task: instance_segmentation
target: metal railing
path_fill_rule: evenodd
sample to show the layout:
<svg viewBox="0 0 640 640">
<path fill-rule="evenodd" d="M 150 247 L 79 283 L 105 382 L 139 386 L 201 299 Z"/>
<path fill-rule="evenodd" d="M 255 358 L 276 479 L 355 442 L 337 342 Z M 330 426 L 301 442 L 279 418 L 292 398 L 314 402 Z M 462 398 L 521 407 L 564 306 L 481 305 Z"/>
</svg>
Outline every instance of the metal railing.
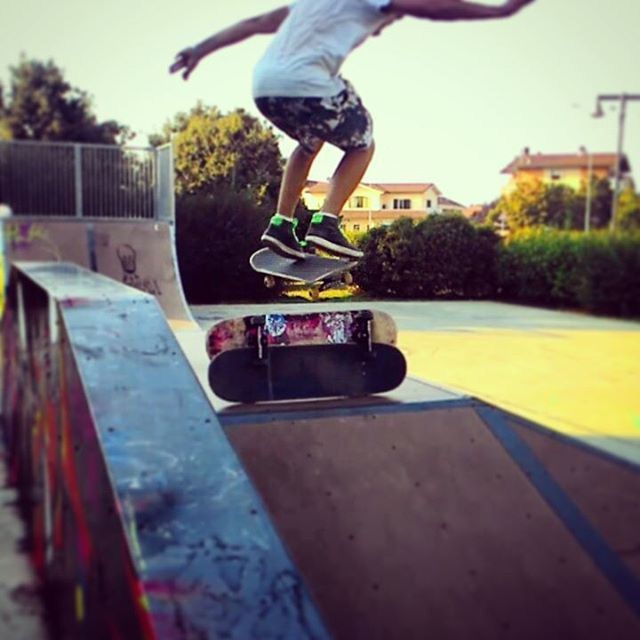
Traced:
<svg viewBox="0 0 640 640">
<path fill-rule="evenodd" d="M 174 187 L 172 146 L 168 145 L 159 148 L 123 147 L 108 145 L 22 141 L 0 141 L 0 203 L 10 206 L 14 215 L 56 216 L 69 217 L 174 220 Z"/>
</svg>

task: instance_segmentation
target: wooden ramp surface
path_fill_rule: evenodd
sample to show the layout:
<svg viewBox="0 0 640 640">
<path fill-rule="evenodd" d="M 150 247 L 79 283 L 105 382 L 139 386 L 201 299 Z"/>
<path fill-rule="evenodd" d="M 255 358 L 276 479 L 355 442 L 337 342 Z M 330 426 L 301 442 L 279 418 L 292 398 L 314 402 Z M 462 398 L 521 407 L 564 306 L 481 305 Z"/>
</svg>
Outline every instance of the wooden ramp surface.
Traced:
<svg viewBox="0 0 640 640">
<path fill-rule="evenodd" d="M 478 402 L 458 403 L 429 410 L 369 411 L 288 418 L 286 412 L 267 421 L 235 421 L 225 429 L 269 508 L 277 527 L 307 581 L 334 636 L 342 639 L 413 638 L 481 639 L 598 638 L 639 638 L 640 631 L 638 576 L 640 472 L 601 461 L 617 473 L 605 474 L 595 454 L 558 441 L 544 450 L 542 432 L 530 434 L 542 456 L 533 472 L 522 469 L 484 418 Z M 547 457 L 554 473 L 558 471 L 562 484 L 536 485 L 535 473 L 544 472 Z M 601 496 L 617 518 L 609 519 L 592 502 L 591 489 Z M 572 520 L 573 492 L 586 509 L 582 519 Z M 573 475 L 575 487 L 562 476 L 578 465 L 582 471 Z M 558 493 L 562 498 L 556 511 L 548 503 Z M 626 486 L 621 495 L 616 492 L 622 481 Z M 591 543 L 603 536 L 601 548 Z M 524 438 L 518 440 L 529 454 Z M 521 427 L 510 426 L 511 435 Z"/>
</svg>

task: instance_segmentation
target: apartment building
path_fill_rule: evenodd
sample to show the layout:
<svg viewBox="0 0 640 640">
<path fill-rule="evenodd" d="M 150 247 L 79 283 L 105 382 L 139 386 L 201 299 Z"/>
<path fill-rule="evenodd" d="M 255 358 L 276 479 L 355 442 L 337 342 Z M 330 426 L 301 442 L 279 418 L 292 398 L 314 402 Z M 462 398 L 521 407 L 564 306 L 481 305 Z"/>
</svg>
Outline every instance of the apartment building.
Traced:
<svg viewBox="0 0 640 640">
<path fill-rule="evenodd" d="M 500 172 L 511 177 L 503 189 L 505 193 L 513 191 L 520 182 L 530 180 L 539 180 L 546 184 L 562 184 L 578 190 L 588 181 L 589 175 L 599 179 L 604 178 L 612 179 L 615 175 L 617 155 L 613 153 L 590 153 L 586 151 L 573 154 L 560 153 L 556 154 L 532 153 L 526 148 Z M 630 172 L 630 165 L 626 155 L 621 155 L 620 165 L 623 176 Z"/>
<path fill-rule="evenodd" d="M 443 196 L 440 190 L 432 183 L 361 183 L 354 192 L 342 211 L 343 228 L 348 231 L 366 231 L 378 226 L 389 225 L 402 216 L 418 221 L 430 215 L 454 211 L 464 212 L 464 206 Z M 308 209 L 315 211 L 320 210 L 329 189 L 329 182 L 310 181 L 303 192 L 303 200 Z"/>
</svg>

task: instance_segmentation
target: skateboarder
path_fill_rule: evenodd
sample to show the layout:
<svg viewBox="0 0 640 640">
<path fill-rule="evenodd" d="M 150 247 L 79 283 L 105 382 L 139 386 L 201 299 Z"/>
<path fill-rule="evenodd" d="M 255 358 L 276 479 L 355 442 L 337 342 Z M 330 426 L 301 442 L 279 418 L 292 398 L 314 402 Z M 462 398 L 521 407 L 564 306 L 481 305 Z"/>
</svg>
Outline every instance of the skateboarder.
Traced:
<svg viewBox="0 0 640 640">
<path fill-rule="evenodd" d="M 340 67 L 349 53 L 372 35 L 377 35 L 386 27 L 404 15 L 442 21 L 492 19 L 511 16 L 535 0 L 507 0 L 502 6 L 489 6 L 458 0 L 298 0 L 293 4 L 242 21 L 177 54 L 170 72 L 183 71 L 183 78 L 187 80 L 200 61 L 209 54 L 258 34 L 276 34 L 253 72 L 253 92 L 256 104 L 261 113 L 277 127 L 299 143 L 286 164 L 275 214 L 261 240 L 276 252 L 291 258 L 305 258 L 305 252 L 296 235 L 295 209 L 307 180 L 313 161 L 325 142 L 340 148 L 345 153 L 331 180 L 329 192 L 321 212 L 314 215 L 304 240 L 341 257 L 359 258 L 363 253 L 350 244 L 339 228 L 339 215 L 346 202 L 362 179 L 374 152 L 371 117 L 352 85 L 339 75 Z"/>
</svg>

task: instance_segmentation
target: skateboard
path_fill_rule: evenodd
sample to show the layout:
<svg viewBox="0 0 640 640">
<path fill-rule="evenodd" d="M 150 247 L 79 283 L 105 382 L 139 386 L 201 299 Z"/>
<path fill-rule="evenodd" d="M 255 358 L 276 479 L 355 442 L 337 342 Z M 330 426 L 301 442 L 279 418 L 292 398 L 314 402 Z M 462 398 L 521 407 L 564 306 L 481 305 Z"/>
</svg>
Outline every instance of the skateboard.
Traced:
<svg viewBox="0 0 640 640">
<path fill-rule="evenodd" d="M 350 285 L 353 281 L 350 270 L 358 261 L 341 258 L 330 258 L 311 253 L 304 259 L 287 258 L 279 255 L 268 248 L 262 248 L 250 256 L 250 265 L 255 271 L 264 275 L 264 283 L 267 288 L 274 288 L 278 280 L 288 283 L 289 287 L 297 285 L 311 286 L 311 297 L 314 301 L 319 298 L 320 292 L 341 284 Z"/>
<path fill-rule="evenodd" d="M 250 316 L 216 324 L 207 335 L 207 350 L 211 359 L 208 375 L 211 388 L 220 398 L 233 402 L 251 402 L 308 399 L 342 396 L 354 397 L 386 392 L 398 387 L 406 376 L 406 362 L 402 353 L 394 346 L 397 335 L 395 325 L 389 315 L 378 312 L 361 311 L 315 314 Z"/>
</svg>

